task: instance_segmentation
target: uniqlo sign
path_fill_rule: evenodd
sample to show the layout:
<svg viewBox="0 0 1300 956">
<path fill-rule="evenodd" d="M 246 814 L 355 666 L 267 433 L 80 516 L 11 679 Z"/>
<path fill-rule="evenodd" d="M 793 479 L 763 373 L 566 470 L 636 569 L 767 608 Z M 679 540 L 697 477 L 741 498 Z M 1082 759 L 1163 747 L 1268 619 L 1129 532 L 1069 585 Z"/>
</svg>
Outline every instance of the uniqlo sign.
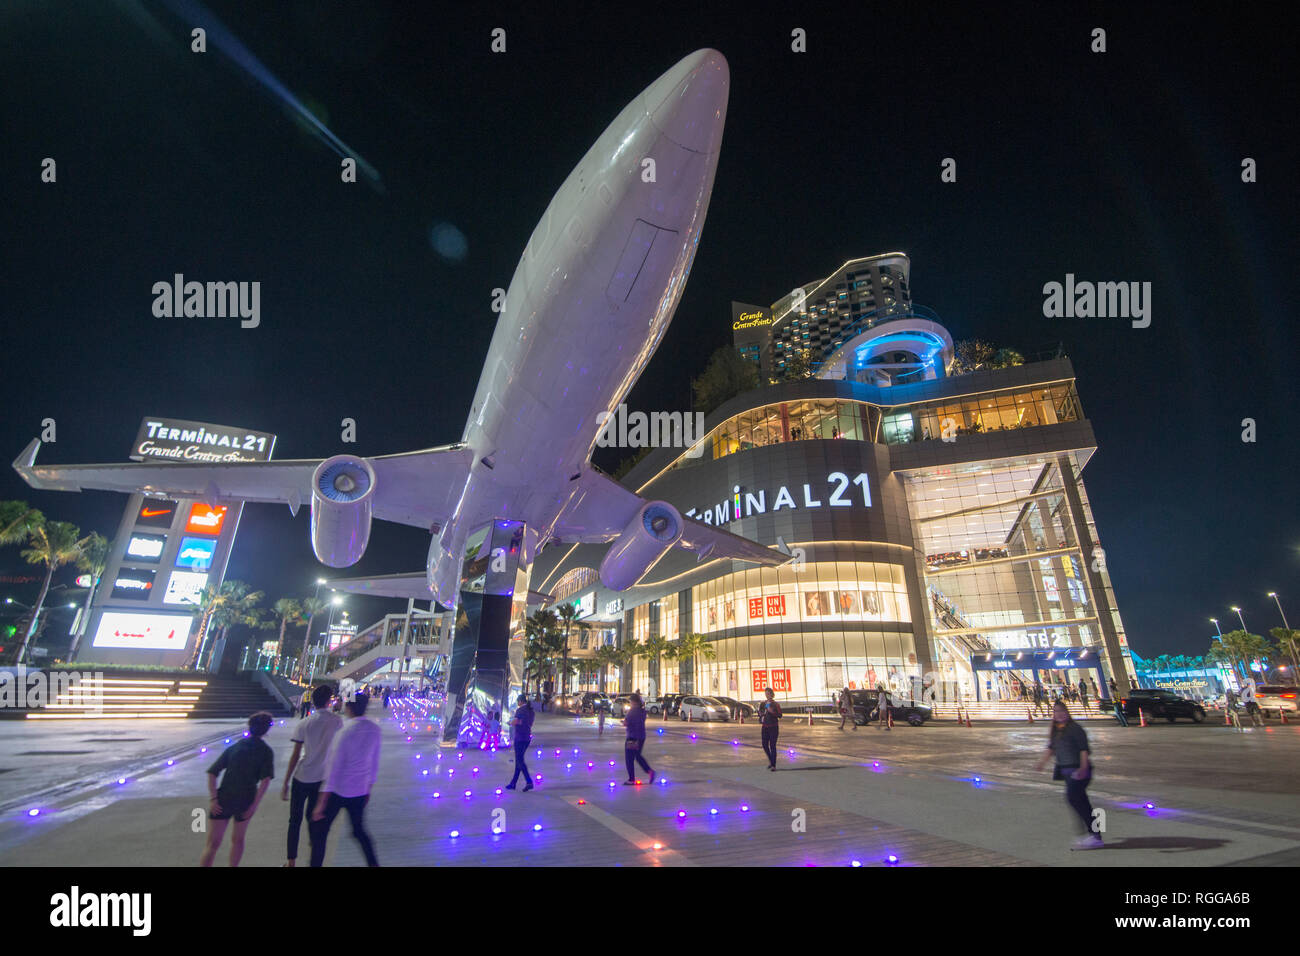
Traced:
<svg viewBox="0 0 1300 956">
<path fill-rule="evenodd" d="M 752 689 L 754 693 L 761 693 L 767 686 L 767 670 L 754 670 L 752 673 Z"/>
<path fill-rule="evenodd" d="M 750 619 L 764 617 L 763 608 L 763 598 L 758 597 L 748 599 L 748 608 Z"/>
<path fill-rule="evenodd" d="M 766 597 L 767 616 L 781 616 L 786 613 L 785 599 L 785 595 L 774 595 Z"/>
<path fill-rule="evenodd" d="M 791 688 L 790 669 L 778 669 L 771 671 L 771 683 L 773 691 L 783 691 L 788 692 Z"/>
</svg>

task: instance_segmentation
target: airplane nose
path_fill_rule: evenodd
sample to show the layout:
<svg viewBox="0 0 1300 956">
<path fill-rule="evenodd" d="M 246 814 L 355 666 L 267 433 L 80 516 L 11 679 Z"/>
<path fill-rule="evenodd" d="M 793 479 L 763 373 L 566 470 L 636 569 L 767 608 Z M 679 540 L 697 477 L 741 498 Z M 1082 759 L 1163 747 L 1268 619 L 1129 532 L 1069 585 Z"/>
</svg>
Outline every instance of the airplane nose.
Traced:
<svg viewBox="0 0 1300 956">
<path fill-rule="evenodd" d="M 720 145 L 729 92 L 729 71 L 725 58 L 715 49 L 702 49 L 685 57 L 649 86 L 643 95 L 647 111 L 657 129 L 674 142 L 686 149 L 707 154 L 716 152 Z"/>
</svg>

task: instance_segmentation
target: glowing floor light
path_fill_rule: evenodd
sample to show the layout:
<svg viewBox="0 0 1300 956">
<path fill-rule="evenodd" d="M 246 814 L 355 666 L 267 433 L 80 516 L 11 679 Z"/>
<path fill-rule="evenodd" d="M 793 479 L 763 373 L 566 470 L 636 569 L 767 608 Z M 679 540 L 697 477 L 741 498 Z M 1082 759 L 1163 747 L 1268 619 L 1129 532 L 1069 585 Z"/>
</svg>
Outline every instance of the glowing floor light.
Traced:
<svg viewBox="0 0 1300 956">
<path fill-rule="evenodd" d="M 34 817 L 38 816 L 40 812 L 40 808 L 31 808 L 28 812 L 28 817 Z"/>
</svg>

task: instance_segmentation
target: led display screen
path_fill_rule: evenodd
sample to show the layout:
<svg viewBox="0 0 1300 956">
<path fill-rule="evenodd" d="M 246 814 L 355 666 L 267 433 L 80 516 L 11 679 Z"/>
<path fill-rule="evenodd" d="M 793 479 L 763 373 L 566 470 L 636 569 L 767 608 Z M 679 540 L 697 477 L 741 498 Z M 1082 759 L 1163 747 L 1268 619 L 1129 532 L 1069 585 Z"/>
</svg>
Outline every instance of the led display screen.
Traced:
<svg viewBox="0 0 1300 956">
<path fill-rule="evenodd" d="M 211 568 L 217 543 L 215 539 L 209 539 L 186 536 L 181 539 L 174 566 L 199 571 L 206 571 Z"/>
<path fill-rule="evenodd" d="M 93 642 L 93 647 L 108 648 L 125 648 L 145 650 L 181 650 L 186 646 L 193 620 L 189 615 L 147 614 L 106 611 L 101 618 Z"/>
</svg>

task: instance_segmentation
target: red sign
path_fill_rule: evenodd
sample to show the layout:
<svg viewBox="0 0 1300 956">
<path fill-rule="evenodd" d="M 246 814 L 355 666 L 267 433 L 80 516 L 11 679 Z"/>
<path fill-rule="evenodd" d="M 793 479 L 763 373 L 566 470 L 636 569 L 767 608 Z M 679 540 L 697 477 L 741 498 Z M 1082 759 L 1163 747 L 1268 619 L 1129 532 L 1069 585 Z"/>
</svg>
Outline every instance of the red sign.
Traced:
<svg viewBox="0 0 1300 956">
<path fill-rule="evenodd" d="M 748 604 L 749 615 L 751 619 L 763 617 L 763 599 L 759 597 L 749 599 Z"/>
<path fill-rule="evenodd" d="M 771 671 L 772 690 L 777 691 L 783 691 L 787 692 L 791 690 L 791 673 L 789 669 L 779 669 Z"/>
<path fill-rule="evenodd" d="M 210 535 L 220 535 L 228 507 L 223 505 L 213 508 L 201 503 L 196 503 L 191 506 L 185 530 L 190 533 L 194 533 Z"/>
<path fill-rule="evenodd" d="M 784 595 L 775 595 L 766 597 L 767 605 L 767 616 L 783 616 L 786 612 L 785 599 Z"/>
<path fill-rule="evenodd" d="M 752 689 L 755 694 L 763 692 L 767 685 L 767 670 L 754 670 L 752 673 Z"/>
</svg>

